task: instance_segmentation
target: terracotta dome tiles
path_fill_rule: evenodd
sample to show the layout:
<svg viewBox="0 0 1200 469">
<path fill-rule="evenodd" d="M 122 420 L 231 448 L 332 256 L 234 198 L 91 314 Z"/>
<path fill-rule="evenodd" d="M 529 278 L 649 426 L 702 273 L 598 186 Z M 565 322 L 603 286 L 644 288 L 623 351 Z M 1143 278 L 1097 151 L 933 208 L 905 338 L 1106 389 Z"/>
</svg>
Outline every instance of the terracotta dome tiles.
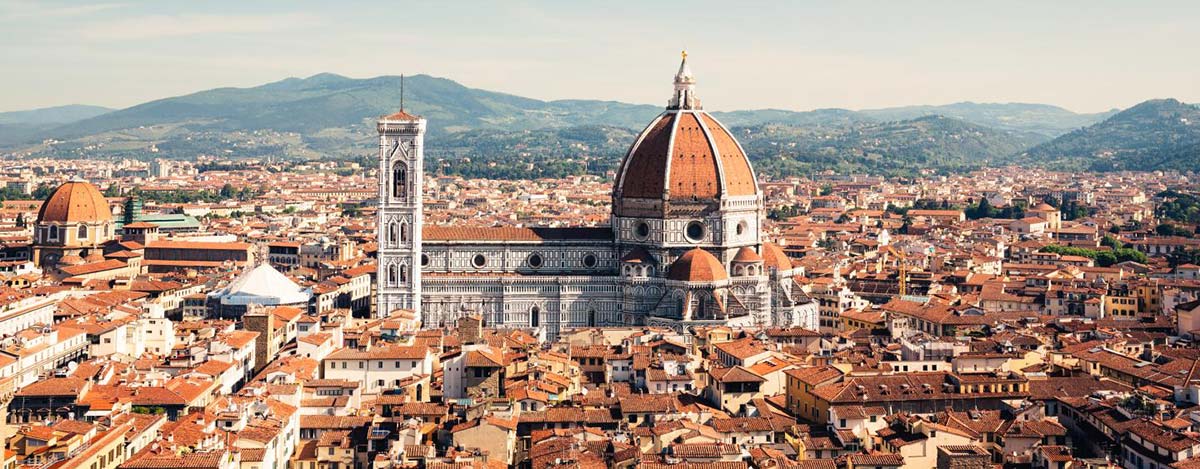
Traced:
<svg viewBox="0 0 1200 469">
<path fill-rule="evenodd" d="M 721 262 L 712 254 L 699 248 L 695 248 L 686 252 L 670 265 L 667 277 L 671 280 L 693 282 L 710 282 L 728 280 L 728 274 Z"/>
<path fill-rule="evenodd" d="M 651 124 L 642 139 L 627 157 L 623 174 L 622 192 L 625 197 L 640 198 L 661 198 L 664 190 L 666 162 L 670 146 L 671 131 L 675 120 L 675 114 L 664 114 Z"/>
<path fill-rule="evenodd" d="M 665 193 L 667 199 L 686 200 L 713 200 L 725 196 L 753 196 L 757 194 L 757 187 L 749 161 L 732 135 L 712 116 L 701 111 L 670 111 L 661 115 L 648 127 L 640 141 L 636 143 L 627 156 L 621 173 L 620 192 L 624 198 L 662 199 Z"/>
<path fill-rule="evenodd" d="M 720 157 L 725 179 L 725 183 L 727 195 L 736 196 L 751 196 L 757 193 L 756 183 L 748 159 L 732 135 L 714 118 L 706 113 L 702 115 Z"/>
<path fill-rule="evenodd" d="M 720 173 L 715 156 L 699 120 L 694 113 L 683 113 L 678 117 L 679 123 L 676 129 L 672 154 L 671 165 L 668 169 L 671 193 L 668 195 L 672 198 L 695 198 L 712 199 L 719 195 Z"/>
<path fill-rule="evenodd" d="M 90 183 L 79 181 L 71 181 L 59 186 L 46 200 L 39 211 L 37 222 L 103 222 L 112 221 L 112 215 L 107 201 L 97 188 Z"/>
</svg>

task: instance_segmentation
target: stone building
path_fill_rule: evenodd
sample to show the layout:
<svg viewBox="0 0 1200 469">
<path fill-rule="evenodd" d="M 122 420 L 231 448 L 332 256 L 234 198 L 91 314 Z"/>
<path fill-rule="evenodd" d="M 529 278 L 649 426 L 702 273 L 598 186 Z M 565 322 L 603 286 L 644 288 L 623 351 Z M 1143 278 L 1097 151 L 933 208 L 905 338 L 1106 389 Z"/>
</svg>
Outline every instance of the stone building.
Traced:
<svg viewBox="0 0 1200 469">
<path fill-rule="evenodd" d="M 473 227 L 422 226 L 421 183 L 425 119 L 401 111 L 378 121 L 380 140 L 378 233 L 379 251 L 376 315 L 388 315 L 399 309 L 412 311 L 424 327 L 452 327 L 459 318 L 478 314 L 491 326 L 530 328 L 551 340 L 566 328 L 635 325 L 664 326 L 679 330 L 718 325 L 740 327 L 795 326 L 817 329 L 817 307 L 792 278 L 803 274 L 778 246 L 766 241 L 760 231 L 764 211 L 763 196 L 747 155 L 729 130 L 703 109 L 694 89 L 696 82 L 685 57 L 674 78 L 674 91 L 665 110 L 638 135 L 624 158 L 614 184 L 611 226 L 599 227 L 535 228 L 509 226 Z"/>
<path fill-rule="evenodd" d="M 39 267 L 50 268 L 103 261 L 103 247 L 115 238 L 115 227 L 112 212 L 107 201 L 96 186 L 81 180 L 71 180 L 58 187 L 42 204 L 35 223 L 32 259 Z"/>
</svg>

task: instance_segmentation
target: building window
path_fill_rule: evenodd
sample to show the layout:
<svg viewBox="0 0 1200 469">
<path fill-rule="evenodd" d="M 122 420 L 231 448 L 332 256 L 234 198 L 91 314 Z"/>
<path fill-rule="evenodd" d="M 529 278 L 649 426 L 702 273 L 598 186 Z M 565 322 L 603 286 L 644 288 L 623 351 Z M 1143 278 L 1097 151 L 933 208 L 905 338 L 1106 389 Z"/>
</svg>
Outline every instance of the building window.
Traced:
<svg viewBox="0 0 1200 469">
<path fill-rule="evenodd" d="M 740 221 L 736 226 L 735 231 L 736 235 L 743 235 L 747 227 L 747 223 L 744 221 Z"/>
<path fill-rule="evenodd" d="M 704 225 L 698 221 L 692 221 L 686 226 L 685 233 L 687 240 L 693 243 L 697 243 L 703 240 L 705 233 Z"/>
<path fill-rule="evenodd" d="M 477 268 L 481 268 L 485 266 L 487 260 L 485 256 L 481 254 L 476 254 L 472 259 L 472 265 Z"/>
<path fill-rule="evenodd" d="M 583 262 L 584 266 L 588 268 L 594 268 L 597 264 L 597 259 L 595 255 L 591 254 L 584 255 Z"/>
<path fill-rule="evenodd" d="M 401 223 L 399 230 L 399 239 L 401 243 L 408 242 L 408 227 L 407 223 Z"/>
<path fill-rule="evenodd" d="M 51 225 L 48 230 L 48 239 L 55 240 L 59 239 L 59 228 L 55 225 Z"/>
<path fill-rule="evenodd" d="M 396 163 L 393 169 L 393 197 L 402 200 L 406 200 L 407 188 L 407 167 L 402 163 Z"/>
<path fill-rule="evenodd" d="M 422 253 L 421 258 L 421 266 L 428 266 L 429 264 L 429 259 L 428 255 Z"/>
<path fill-rule="evenodd" d="M 77 235 L 79 239 L 87 239 L 88 236 L 87 227 L 86 225 L 80 225 L 78 228 L 78 235 Z"/>
<path fill-rule="evenodd" d="M 634 232 L 636 237 L 643 240 L 649 237 L 650 232 L 650 228 L 648 223 L 644 221 L 640 221 L 635 227 Z"/>
<path fill-rule="evenodd" d="M 527 261 L 530 267 L 535 269 L 540 268 L 543 264 L 543 259 L 540 254 L 536 253 L 532 253 L 529 257 Z"/>
</svg>

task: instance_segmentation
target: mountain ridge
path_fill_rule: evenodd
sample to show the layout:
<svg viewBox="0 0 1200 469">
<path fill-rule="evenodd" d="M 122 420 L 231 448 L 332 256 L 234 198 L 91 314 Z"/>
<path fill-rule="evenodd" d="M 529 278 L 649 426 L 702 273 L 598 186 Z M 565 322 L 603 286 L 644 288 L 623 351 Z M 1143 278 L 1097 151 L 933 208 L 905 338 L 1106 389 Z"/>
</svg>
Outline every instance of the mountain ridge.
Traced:
<svg viewBox="0 0 1200 469">
<path fill-rule="evenodd" d="M 143 158 L 147 157 L 190 158 L 199 154 L 317 158 L 360 158 L 370 151 L 375 118 L 395 111 L 401 99 L 399 76 L 352 78 L 324 72 L 305 78 L 290 77 L 250 88 L 223 87 L 155 100 L 49 128 L 45 126 L 14 132 L 0 126 L 0 148 L 8 148 L 8 155 L 77 158 Z M 803 171 L 834 169 L 861 171 L 885 170 L 908 173 L 921 169 L 967 169 L 991 164 L 1040 163 L 1049 158 L 1029 157 L 1031 149 L 1042 148 L 1056 138 L 1084 131 L 1122 113 L 1079 114 L 1047 104 L 965 102 L 862 110 L 831 108 L 795 112 L 778 108 L 711 112 L 737 135 L 752 157 L 768 172 L 783 175 Z M 557 174 L 602 171 L 619 159 L 631 140 L 664 107 L 607 100 L 565 99 L 548 101 L 468 87 L 447 78 L 416 75 L 405 77 L 405 110 L 428 118 L 427 153 L 450 163 L 451 169 L 486 177 L 488 168 L 501 168 L 512 177 L 547 175 L 538 166 L 553 167 Z M 1171 150 L 1188 155 L 1187 145 Z"/>
<path fill-rule="evenodd" d="M 1051 164 L 1065 168 L 1105 171 L 1114 170 L 1200 170 L 1200 106 L 1184 103 L 1172 98 L 1159 98 L 1145 101 L 1090 126 L 1078 129 L 1031 148 L 1016 157 L 1016 161 Z"/>
</svg>

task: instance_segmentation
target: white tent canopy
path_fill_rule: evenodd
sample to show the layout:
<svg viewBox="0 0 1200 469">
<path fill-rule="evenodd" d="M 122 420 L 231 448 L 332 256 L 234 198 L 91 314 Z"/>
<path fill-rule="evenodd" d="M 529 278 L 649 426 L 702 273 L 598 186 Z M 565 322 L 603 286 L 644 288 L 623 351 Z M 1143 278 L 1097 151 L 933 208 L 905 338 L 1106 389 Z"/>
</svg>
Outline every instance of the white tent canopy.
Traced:
<svg viewBox="0 0 1200 469">
<path fill-rule="evenodd" d="M 212 292 L 208 296 L 219 298 L 221 305 L 245 305 L 254 304 L 268 306 L 307 303 L 311 297 L 311 289 L 303 289 L 290 279 L 268 264 L 263 263 L 245 272 L 224 288 Z"/>
</svg>

